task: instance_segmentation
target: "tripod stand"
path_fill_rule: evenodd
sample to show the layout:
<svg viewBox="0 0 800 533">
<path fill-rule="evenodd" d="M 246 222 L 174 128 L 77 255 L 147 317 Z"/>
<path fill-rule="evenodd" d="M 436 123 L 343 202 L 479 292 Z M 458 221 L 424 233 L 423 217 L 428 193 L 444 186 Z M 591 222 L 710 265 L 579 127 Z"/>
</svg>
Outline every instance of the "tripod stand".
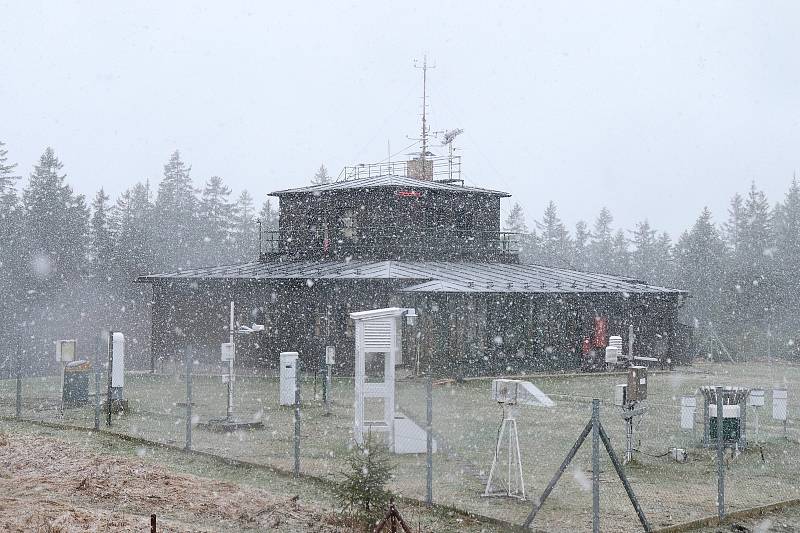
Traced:
<svg viewBox="0 0 800 533">
<path fill-rule="evenodd" d="M 526 494 L 523 477 L 516 418 L 517 407 L 513 405 L 503 404 L 503 419 L 499 429 L 494 456 L 483 496 L 487 497 L 496 496 L 512 497 L 525 500 Z M 493 481 L 500 462 L 501 449 L 505 441 L 505 449 L 507 457 L 507 468 L 505 482 L 505 490 L 499 490 L 493 489 Z"/>
</svg>

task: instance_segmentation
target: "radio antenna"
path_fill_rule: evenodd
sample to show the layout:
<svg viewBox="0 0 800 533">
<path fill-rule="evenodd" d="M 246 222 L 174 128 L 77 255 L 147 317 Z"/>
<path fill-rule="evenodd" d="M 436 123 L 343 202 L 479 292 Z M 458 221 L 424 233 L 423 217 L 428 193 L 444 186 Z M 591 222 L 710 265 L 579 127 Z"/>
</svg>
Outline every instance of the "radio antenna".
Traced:
<svg viewBox="0 0 800 533">
<path fill-rule="evenodd" d="M 422 108 L 422 123 L 421 134 L 422 149 L 420 158 L 423 175 L 425 174 L 425 162 L 427 154 L 427 138 L 428 134 L 427 117 L 426 113 L 427 109 L 427 70 L 430 68 L 436 68 L 435 66 L 429 67 L 427 63 L 427 56 L 426 53 L 423 57 L 422 67 L 415 63 L 415 68 L 420 68 L 423 72 L 423 85 Z"/>
</svg>

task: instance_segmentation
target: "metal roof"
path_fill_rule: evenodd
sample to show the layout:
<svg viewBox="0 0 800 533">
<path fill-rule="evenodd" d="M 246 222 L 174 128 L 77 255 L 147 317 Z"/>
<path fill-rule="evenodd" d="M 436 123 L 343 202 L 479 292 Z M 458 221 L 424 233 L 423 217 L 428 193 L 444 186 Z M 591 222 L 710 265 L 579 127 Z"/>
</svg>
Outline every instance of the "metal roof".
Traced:
<svg viewBox="0 0 800 533">
<path fill-rule="evenodd" d="M 500 191 L 437 181 L 422 180 L 405 176 L 391 175 L 383 175 L 329 183 L 289 189 L 272 192 L 269 195 L 276 196 L 291 194 L 317 193 L 333 191 L 355 189 L 365 189 L 385 187 L 402 187 L 449 191 L 466 192 L 504 197 L 510 197 L 509 193 Z"/>
<path fill-rule="evenodd" d="M 257 262 L 187 270 L 171 273 L 140 276 L 137 281 L 150 283 L 164 281 L 309 279 L 314 280 L 368 280 L 377 279 L 406 280 L 413 283 L 399 290 L 403 292 L 476 293 L 664 293 L 685 293 L 681 290 L 651 285 L 629 278 L 605 274 L 584 272 L 529 264 L 525 265 L 498 263 L 383 261 L 287 261 Z"/>
</svg>

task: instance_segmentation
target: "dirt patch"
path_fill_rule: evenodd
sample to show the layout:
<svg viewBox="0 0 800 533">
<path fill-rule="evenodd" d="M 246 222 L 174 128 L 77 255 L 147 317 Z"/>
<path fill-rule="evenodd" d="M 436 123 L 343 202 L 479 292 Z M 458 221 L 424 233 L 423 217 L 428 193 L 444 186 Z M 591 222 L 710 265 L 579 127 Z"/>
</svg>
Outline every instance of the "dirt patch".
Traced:
<svg viewBox="0 0 800 533">
<path fill-rule="evenodd" d="M 0 523 L 0 529 L 7 531 L 72 532 L 84 531 L 145 531 L 149 529 L 150 513 L 157 515 L 161 531 L 212 531 L 236 529 L 242 530 L 315 531 L 325 532 L 350 531 L 335 514 L 324 511 L 312 502 L 300 502 L 296 495 L 272 492 L 170 471 L 160 466 L 133 459 L 89 452 L 72 444 L 45 437 L 25 435 L 0 435 L 0 507 L 5 511 Z"/>
</svg>

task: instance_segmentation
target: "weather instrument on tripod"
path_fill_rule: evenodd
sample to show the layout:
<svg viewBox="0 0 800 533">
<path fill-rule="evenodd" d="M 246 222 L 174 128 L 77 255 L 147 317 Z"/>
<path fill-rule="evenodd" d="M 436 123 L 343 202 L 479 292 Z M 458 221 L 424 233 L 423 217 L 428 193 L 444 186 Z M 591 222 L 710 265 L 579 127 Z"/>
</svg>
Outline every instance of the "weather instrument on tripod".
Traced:
<svg viewBox="0 0 800 533">
<path fill-rule="evenodd" d="M 638 366 L 633 366 L 628 369 L 627 384 L 622 384 L 616 385 L 615 392 L 615 405 L 622 409 L 622 417 L 625 423 L 626 435 L 626 449 L 623 461 L 623 464 L 627 464 L 633 459 L 634 423 L 634 418 L 642 416 L 646 411 L 645 407 L 640 406 L 641 402 L 647 399 L 647 386 L 648 380 L 646 367 Z"/>
<path fill-rule="evenodd" d="M 546 395 L 530 382 L 510 379 L 494 379 L 492 383 L 492 399 L 500 404 L 503 409 L 503 418 L 498 432 L 494 456 L 483 496 L 488 497 L 493 496 L 514 497 L 522 500 L 526 499 L 516 418 L 518 406 L 522 405 L 529 406 L 552 407 L 556 404 Z M 502 466 L 501 449 L 506 451 L 506 475 L 505 480 L 496 480 L 496 474 L 499 478 L 498 468 Z M 505 487 L 499 490 L 494 486 L 498 481 Z"/>
</svg>

